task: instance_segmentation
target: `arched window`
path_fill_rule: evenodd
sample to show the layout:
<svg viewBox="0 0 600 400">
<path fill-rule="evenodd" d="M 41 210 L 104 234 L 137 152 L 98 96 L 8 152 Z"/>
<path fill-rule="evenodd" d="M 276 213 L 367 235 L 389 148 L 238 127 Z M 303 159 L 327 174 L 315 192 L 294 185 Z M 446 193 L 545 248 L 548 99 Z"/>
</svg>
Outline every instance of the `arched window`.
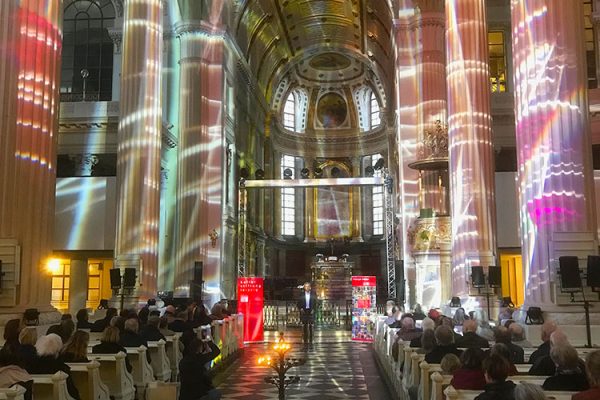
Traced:
<svg viewBox="0 0 600 400">
<path fill-rule="evenodd" d="M 61 101 L 110 101 L 112 97 L 113 50 L 113 44 L 107 29 L 114 25 L 115 10 L 111 0 L 66 0 L 64 10 L 61 97 Z"/>
<path fill-rule="evenodd" d="M 364 85 L 355 90 L 354 95 L 359 121 L 359 127 L 360 131 L 365 132 L 376 128 L 381 124 L 380 107 L 376 96 L 371 87 Z"/>
<path fill-rule="evenodd" d="M 283 126 L 285 129 L 299 133 L 305 132 L 306 124 L 306 113 L 308 101 L 308 95 L 301 89 L 295 89 L 290 91 L 284 105 L 283 114 Z"/>
<path fill-rule="evenodd" d="M 384 211 L 383 202 L 384 200 L 383 195 L 384 186 L 373 186 L 372 188 L 373 220 L 373 235 L 383 235 L 384 231 Z M 375 167 L 375 165 L 379 159 L 384 157 L 380 154 L 376 154 L 371 156 L 371 166 Z M 375 176 L 381 176 L 381 171 L 375 171 Z"/>
<path fill-rule="evenodd" d="M 296 122 L 296 117 L 295 113 L 296 103 L 295 97 L 293 92 L 291 92 L 286 100 L 284 108 L 283 117 L 283 124 L 284 128 L 294 131 L 296 125 L 295 120 Z"/>
<path fill-rule="evenodd" d="M 296 218 L 295 213 L 296 209 L 295 204 L 295 188 L 281 188 L 281 234 L 284 236 L 292 236 L 296 234 L 295 224 Z M 290 179 L 294 179 L 296 175 L 295 167 L 296 159 L 294 156 L 286 155 L 281 156 L 281 178 L 284 178 L 285 170 L 288 169 L 292 172 Z"/>
<path fill-rule="evenodd" d="M 370 101 L 370 128 L 373 129 L 379 126 L 381 122 L 380 115 L 380 109 L 379 104 L 375 95 L 375 93 L 371 92 Z"/>
</svg>

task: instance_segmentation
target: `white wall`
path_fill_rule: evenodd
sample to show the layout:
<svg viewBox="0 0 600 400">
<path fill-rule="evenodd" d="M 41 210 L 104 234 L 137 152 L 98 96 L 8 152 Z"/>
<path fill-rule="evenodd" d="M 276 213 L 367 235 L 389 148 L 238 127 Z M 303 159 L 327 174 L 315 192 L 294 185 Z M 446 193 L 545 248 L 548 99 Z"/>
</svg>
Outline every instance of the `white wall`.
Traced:
<svg viewBox="0 0 600 400">
<path fill-rule="evenodd" d="M 116 205 L 116 177 L 75 177 L 71 178 L 57 178 L 56 189 L 55 222 L 54 233 L 54 250 L 113 250 L 115 241 Z"/>
<path fill-rule="evenodd" d="M 517 194 L 516 172 L 496 172 L 495 177 L 496 201 L 497 229 L 497 240 L 499 248 L 514 247 L 520 247 L 519 220 L 519 210 Z"/>
</svg>

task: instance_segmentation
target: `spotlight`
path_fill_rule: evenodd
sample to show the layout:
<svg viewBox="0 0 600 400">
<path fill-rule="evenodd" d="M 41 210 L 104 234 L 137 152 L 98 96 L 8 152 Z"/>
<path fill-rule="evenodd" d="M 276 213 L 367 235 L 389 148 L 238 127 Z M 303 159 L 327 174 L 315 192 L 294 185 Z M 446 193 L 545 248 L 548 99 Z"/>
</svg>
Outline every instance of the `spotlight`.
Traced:
<svg viewBox="0 0 600 400">
<path fill-rule="evenodd" d="M 529 307 L 527 311 L 525 322 L 525 324 L 530 325 L 542 325 L 544 324 L 544 320 L 541 308 L 537 307 Z"/>
<path fill-rule="evenodd" d="M 292 179 L 293 171 L 289 168 L 285 168 L 283 172 L 283 175 L 284 179 Z"/>
<path fill-rule="evenodd" d="M 310 178 L 309 177 L 309 169 L 305 167 L 306 168 L 302 168 L 302 170 L 300 172 L 301 177 L 304 179 Z"/>
<path fill-rule="evenodd" d="M 374 175 L 374 168 L 371 166 L 367 166 L 365 169 L 365 176 L 368 177 L 373 177 Z"/>
<path fill-rule="evenodd" d="M 461 307 L 461 301 L 459 297 L 452 297 L 449 305 L 450 307 L 454 307 L 458 308 Z"/>
<path fill-rule="evenodd" d="M 265 176 L 265 174 L 264 170 L 261 169 L 257 169 L 255 172 L 255 179 L 259 180 L 263 180 Z"/>
<path fill-rule="evenodd" d="M 318 168 L 315 168 L 313 172 L 314 178 L 321 178 L 323 174 L 323 170 L 321 168 L 317 167 Z"/>
<path fill-rule="evenodd" d="M 385 162 L 383 158 L 379 158 L 377 162 L 375 164 L 373 168 L 375 169 L 373 170 L 379 170 L 383 169 Z"/>
<path fill-rule="evenodd" d="M 240 172 L 240 177 L 244 179 L 248 179 L 249 175 L 249 172 L 247 168 L 244 167 L 240 169 L 239 174 Z"/>
<path fill-rule="evenodd" d="M 333 167 L 331 170 L 330 175 L 331 173 L 331 177 L 336 178 L 340 176 L 340 169 L 337 167 Z"/>
</svg>

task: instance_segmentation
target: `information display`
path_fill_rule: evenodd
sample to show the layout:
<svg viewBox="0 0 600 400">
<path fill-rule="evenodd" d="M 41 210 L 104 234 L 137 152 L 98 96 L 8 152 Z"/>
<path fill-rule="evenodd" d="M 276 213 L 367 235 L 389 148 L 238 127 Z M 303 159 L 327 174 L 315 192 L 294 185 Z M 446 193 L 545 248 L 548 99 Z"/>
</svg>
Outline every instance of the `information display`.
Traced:
<svg viewBox="0 0 600 400">
<path fill-rule="evenodd" d="M 352 279 L 352 340 L 364 342 L 372 342 L 374 339 L 376 312 L 376 276 L 353 276 Z"/>
<path fill-rule="evenodd" d="M 252 277 L 253 278 L 240 277 L 237 284 L 238 304 L 238 312 L 243 314 L 244 330 L 244 342 L 262 342 L 264 339 L 263 308 L 264 302 L 264 278 L 260 278 Z"/>
</svg>

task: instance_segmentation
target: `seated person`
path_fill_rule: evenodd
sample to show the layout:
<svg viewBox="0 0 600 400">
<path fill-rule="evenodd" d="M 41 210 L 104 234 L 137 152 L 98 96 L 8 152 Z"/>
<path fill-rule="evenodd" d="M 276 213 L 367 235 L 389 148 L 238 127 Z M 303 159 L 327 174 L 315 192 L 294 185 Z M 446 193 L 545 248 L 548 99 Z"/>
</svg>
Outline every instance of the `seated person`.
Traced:
<svg viewBox="0 0 600 400">
<path fill-rule="evenodd" d="M 454 354 L 460 357 L 461 353 L 454 343 L 454 337 L 453 332 L 451 328 L 445 325 L 441 325 L 436 328 L 434 333 L 436 341 L 436 345 L 430 353 L 426 354 L 425 361 L 429 363 L 440 363 L 443 357 L 447 354 Z"/>
<path fill-rule="evenodd" d="M 119 344 L 120 334 L 118 328 L 113 326 L 108 326 L 104 331 L 100 339 L 100 343 L 92 347 L 92 354 L 116 354 L 121 352 L 127 355 L 127 352 L 125 348 Z M 126 356 L 125 360 L 127 371 L 131 373 L 132 371 L 132 367 L 127 356 Z"/>
<path fill-rule="evenodd" d="M 474 400 L 515 400 L 514 396 L 515 384 L 507 379 L 510 368 L 509 361 L 498 355 L 491 355 L 483 361 L 483 367 L 486 384 L 484 388 L 484 392 L 477 396 Z"/>
<path fill-rule="evenodd" d="M 440 367 L 442 374 L 447 375 L 451 375 L 457 370 L 461 367 L 461 363 L 459 357 L 454 354 L 450 353 L 445 355 L 442 359 L 440 363 Z"/>
<path fill-rule="evenodd" d="M 121 332 L 120 337 L 119 344 L 124 347 L 137 347 L 144 346 L 148 348 L 147 340 L 146 340 L 138 333 L 139 329 L 139 324 L 137 319 L 133 318 L 130 318 L 124 321 L 124 330 Z"/>
<path fill-rule="evenodd" d="M 146 341 L 157 341 L 162 340 L 166 341 L 165 336 L 161 333 L 159 328 L 160 318 L 159 316 L 152 315 L 148 317 L 146 326 L 140 331 L 140 336 Z"/>
<path fill-rule="evenodd" d="M 107 308 L 105 317 L 101 319 L 94 322 L 91 328 L 90 327 L 91 332 L 103 332 L 106 327 L 110 326 L 110 321 L 111 323 L 112 318 L 118 315 L 118 312 L 116 308 Z"/>
<path fill-rule="evenodd" d="M 424 332 L 428 330 L 430 330 L 434 331 L 435 327 L 435 322 L 431 319 L 427 317 L 426 317 L 422 320 L 421 327 L 422 332 Z M 421 347 L 421 337 L 419 336 L 411 340 L 410 345 L 410 347 L 414 347 L 416 348 Z"/>
<path fill-rule="evenodd" d="M 523 348 L 516 345 L 511 342 L 511 335 L 507 328 L 500 326 L 494 329 L 495 342 L 504 344 L 510 352 L 510 356 L 509 361 L 513 364 L 524 364 L 524 352 Z"/>
<path fill-rule="evenodd" d="M 452 319 L 455 326 L 463 326 L 465 321 L 469 319 L 468 315 L 466 315 L 464 308 L 460 307 L 455 311 L 455 313 Z"/>
<path fill-rule="evenodd" d="M 508 328 L 511 335 L 511 342 L 516 345 L 522 348 L 533 348 L 532 344 L 525 338 L 525 332 L 523 328 L 520 324 L 516 323 L 512 323 Z"/>
<path fill-rule="evenodd" d="M 413 313 L 412 312 L 413 317 L 416 321 L 425 319 L 426 317 L 427 316 L 423 313 L 421 305 L 417 303 L 414 308 Z"/>
<path fill-rule="evenodd" d="M 501 343 L 496 343 L 490 350 L 489 355 L 498 355 L 505 358 L 509 362 L 510 366 L 509 375 L 510 376 L 518 375 L 518 372 L 514 363 L 510 360 L 511 354 L 510 350 L 505 344 Z"/>
<path fill-rule="evenodd" d="M 28 372 L 31 374 L 53 374 L 59 371 L 65 372 L 68 375 L 66 384 L 69 395 L 75 399 L 80 400 L 80 395 L 73 381 L 70 373 L 70 369 L 59 356 L 63 345 L 61 337 L 56 334 L 50 334 L 40 337 L 37 341 L 35 346 L 37 351 L 38 357 L 34 363 L 29 367 Z"/>
<path fill-rule="evenodd" d="M 434 330 L 429 329 L 424 332 L 420 338 L 420 348 L 416 349 L 416 353 L 421 354 L 429 354 L 436 346 L 436 342 Z M 411 344 L 412 346 L 412 341 Z"/>
<path fill-rule="evenodd" d="M 525 382 L 520 382 L 515 388 L 515 400 L 547 400 L 544 390 L 539 385 L 531 383 Z"/>
<path fill-rule="evenodd" d="M 80 330 L 81 329 L 91 329 L 93 325 L 93 324 L 89 322 L 89 317 L 88 313 L 86 309 L 80 309 L 76 314 L 76 318 L 77 322 L 76 325 L 76 329 Z"/>
<path fill-rule="evenodd" d="M 85 331 L 77 330 L 71 337 L 64 346 L 61 352 L 62 357 L 63 361 L 67 362 L 78 363 L 84 363 L 89 361 L 87 357 L 88 348 L 89 340 L 89 333 Z"/>
<path fill-rule="evenodd" d="M 402 314 L 402 310 L 401 308 L 397 306 L 393 306 L 391 313 L 392 314 L 385 319 L 385 324 L 389 326 L 391 328 L 400 328 L 400 321 Z"/>
<path fill-rule="evenodd" d="M 9 388 L 15 385 L 21 385 L 27 389 L 25 396 L 26 400 L 32 400 L 32 378 L 29 374 L 20 364 L 20 359 L 18 354 L 14 353 L 9 349 L 6 350 L 8 351 L 0 352 L 0 388 Z"/>
<path fill-rule="evenodd" d="M 555 374 L 556 370 L 556 366 L 549 354 L 538 357 L 532 366 L 529 371 L 529 375 L 544 376 L 551 376 Z M 556 329 L 550 336 L 548 342 L 550 351 L 554 347 L 560 345 L 570 345 L 567 336 L 560 329 Z M 580 369 L 583 371 L 585 367 L 582 361 L 580 359 Z"/>
<path fill-rule="evenodd" d="M 456 390 L 483 390 L 486 383 L 484 373 L 482 369 L 482 363 L 485 357 L 485 353 L 481 349 L 473 347 L 474 348 L 467 348 L 460 357 L 461 367 L 454 372 L 451 384 Z"/>
<path fill-rule="evenodd" d="M 553 332 L 557 330 L 557 326 L 554 322 L 550 321 L 546 321 L 542 326 L 541 333 L 541 338 L 543 343 L 532 353 L 529 359 L 528 364 L 534 364 L 540 358 L 545 356 L 549 356 L 550 350 L 550 337 Z"/>
<path fill-rule="evenodd" d="M 416 338 L 420 337 L 423 333 L 421 331 L 415 328 L 415 322 L 412 317 L 406 316 L 401 319 L 400 324 L 400 330 L 396 334 L 398 339 L 404 341 L 411 341 Z"/>
<path fill-rule="evenodd" d="M 595 400 L 600 399 L 600 350 L 596 350 L 596 351 L 588 353 L 586 357 L 586 368 L 590 389 L 587 390 L 574 395 L 573 394 L 572 400 Z"/>
<path fill-rule="evenodd" d="M 168 328 L 173 331 L 178 333 L 185 332 L 191 329 L 191 325 L 187 321 L 188 315 L 186 311 L 179 311 L 172 322 L 168 324 Z"/>
<path fill-rule="evenodd" d="M 21 360 L 21 364 L 26 370 L 37 360 L 38 356 L 37 351 L 35 345 L 38 339 L 37 331 L 37 327 L 24 327 L 19 334 L 19 341 L 20 345 L 17 352 Z"/>
<path fill-rule="evenodd" d="M 579 367 L 579 359 L 578 354 L 575 348 L 568 344 L 562 344 L 551 347 L 550 357 L 556 366 L 556 374 L 547 378 L 542 386 L 544 390 L 563 391 L 583 391 L 589 389 L 589 385 L 585 373 Z"/>
<path fill-rule="evenodd" d="M 485 339 L 477 334 L 478 325 L 477 321 L 469 319 L 471 320 L 465 320 L 463 324 L 463 334 L 456 342 L 457 347 L 462 348 L 489 348 L 489 342 Z"/>
</svg>

